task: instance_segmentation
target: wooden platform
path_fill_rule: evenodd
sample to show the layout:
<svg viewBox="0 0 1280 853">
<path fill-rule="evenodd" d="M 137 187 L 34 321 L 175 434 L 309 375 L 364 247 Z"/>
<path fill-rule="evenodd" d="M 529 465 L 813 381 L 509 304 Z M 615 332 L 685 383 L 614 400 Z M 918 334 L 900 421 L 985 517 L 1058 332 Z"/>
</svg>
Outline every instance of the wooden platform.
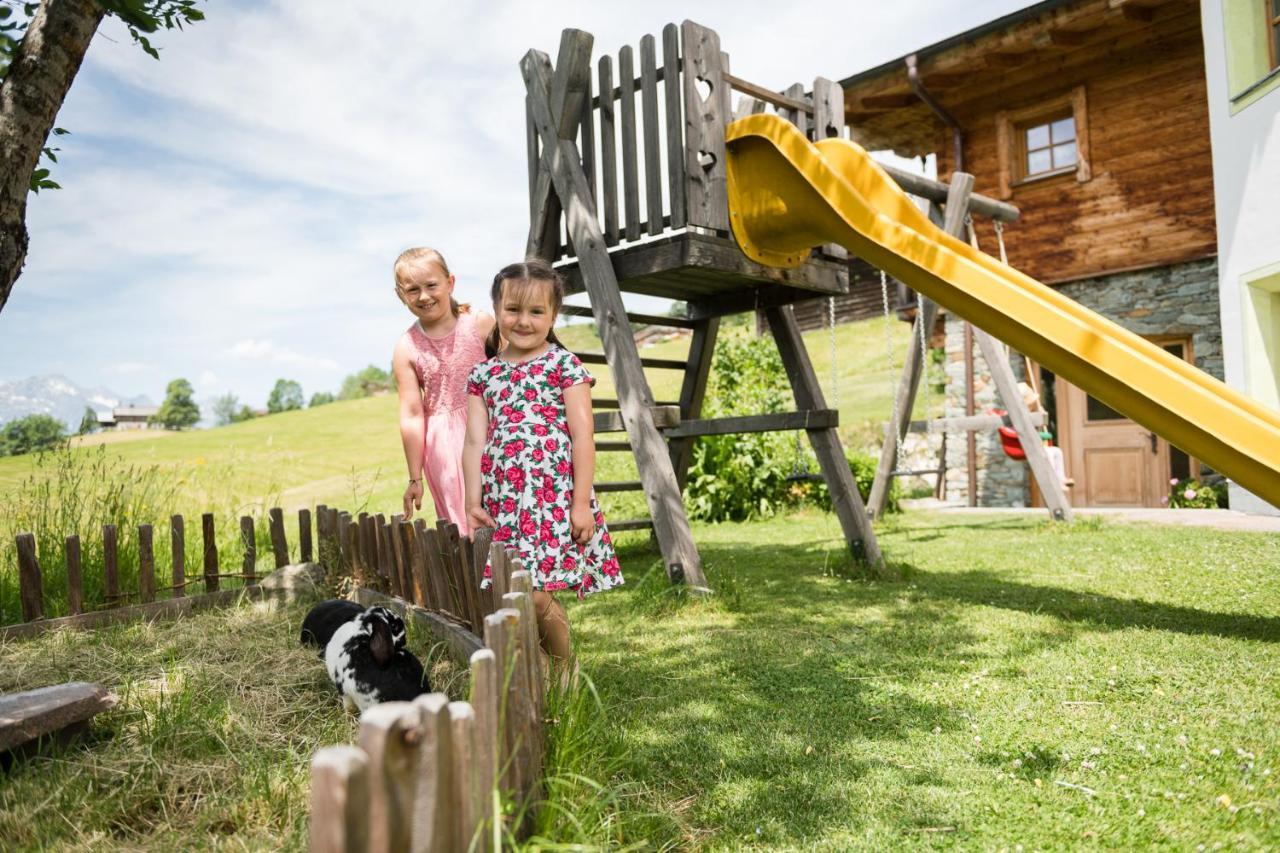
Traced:
<svg viewBox="0 0 1280 853">
<path fill-rule="evenodd" d="M 609 254 L 621 291 L 686 301 L 695 307 L 695 316 L 718 316 L 750 310 L 759 299 L 772 304 L 787 304 L 808 297 L 846 294 L 848 290 L 848 269 L 845 260 L 816 255 L 813 262 L 794 270 L 767 268 L 753 262 L 742 253 L 732 238 L 682 231 L 650 242 L 620 246 Z M 557 268 L 568 278 L 569 294 L 585 291 L 577 259 L 571 259 Z"/>
<path fill-rule="evenodd" d="M 100 712 L 110 709 L 117 703 L 116 698 L 100 685 L 84 682 L 72 682 L 14 694 L 0 695 L 0 751 L 8 751 L 46 735 L 57 733 L 84 723 Z"/>
</svg>

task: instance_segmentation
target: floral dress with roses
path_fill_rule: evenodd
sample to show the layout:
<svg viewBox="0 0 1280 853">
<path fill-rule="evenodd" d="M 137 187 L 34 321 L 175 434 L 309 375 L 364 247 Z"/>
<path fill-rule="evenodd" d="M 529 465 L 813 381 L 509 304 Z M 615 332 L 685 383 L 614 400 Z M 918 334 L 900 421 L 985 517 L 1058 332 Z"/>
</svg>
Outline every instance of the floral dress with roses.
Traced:
<svg viewBox="0 0 1280 853">
<path fill-rule="evenodd" d="M 483 505 L 498 525 L 492 540 L 514 546 L 532 577 L 533 588 L 549 591 L 576 590 L 580 598 L 624 583 L 610 536 L 593 492 L 590 504 L 596 526 L 594 537 L 583 547 L 572 540 L 570 518 L 574 483 L 571 446 L 563 389 L 585 382 L 594 382 L 576 356 L 553 343 L 544 354 L 515 364 L 496 357 L 479 363 L 470 373 L 466 391 L 483 399 L 489 415 L 487 439 L 481 462 Z M 490 586 L 491 567 L 486 564 L 482 588 Z"/>
</svg>

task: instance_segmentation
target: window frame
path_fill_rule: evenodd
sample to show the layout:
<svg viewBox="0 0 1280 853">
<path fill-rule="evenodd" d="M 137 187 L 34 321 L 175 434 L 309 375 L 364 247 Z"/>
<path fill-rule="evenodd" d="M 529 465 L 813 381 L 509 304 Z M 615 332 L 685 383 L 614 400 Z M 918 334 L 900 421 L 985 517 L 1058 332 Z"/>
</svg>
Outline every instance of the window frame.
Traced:
<svg viewBox="0 0 1280 853">
<path fill-rule="evenodd" d="M 1052 124 L 1065 119 L 1072 119 L 1074 126 L 1074 114 L 1069 110 L 1064 109 L 1025 120 L 1015 125 L 1017 156 L 1013 177 L 1014 183 L 1019 184 L 1043 179 L 1062 174 L 1068 174 L 1076 171 L 1079 160 L 1079 150 L 1077 144 L 1076 153 L 1076 162 L 1064 167 L 1052 168 L 1030 174 L 1028 165 L 1030 154 L 1032 150 L 1028 143 L 1028 137 L 1031 130 L 1038 127 L 1049 127 L 1050 140 L 1049 144 L 1036 150 L 1049 151 L 1052 163 L 1052 149 L 1056 147 L 1052 140 Z"/>
<path fill-rule="evenodd" d="M 1276 0 L 1262 0 L 1265 27 L 1268 41 L 1270 62 L 1269 73 L 1280 69 L 1280 3 L 1276 3 Z"/>
<path fill-rule="evenodd" d="M 1092 176 L 1089 155 L 1087 102 L 1085 88 L 1082 84 L 1065 93 L 1019 109 L 998 111 L 996 115 L 997 144 L 999 164 L 999 193 L 1001 198 L 1009 199 L 1016 188 L 1075 173 L 1076 182 L 1087 182 Z M 1075 126 L 1077 163 L 1073 166 L 1030 175 L 1026 175 L 1026 131 L 1032 127 L 1070 116 Z"/>
</svg>

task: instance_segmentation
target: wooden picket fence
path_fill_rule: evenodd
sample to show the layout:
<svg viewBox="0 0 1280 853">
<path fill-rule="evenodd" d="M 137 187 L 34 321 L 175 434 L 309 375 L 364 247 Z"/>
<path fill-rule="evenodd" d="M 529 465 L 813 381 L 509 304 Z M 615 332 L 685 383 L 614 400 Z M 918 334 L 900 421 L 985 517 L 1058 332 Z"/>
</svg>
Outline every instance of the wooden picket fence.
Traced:
<svg viewBox="0 0 1280 853">
<path fill-rule="evenodd" d="M 458 657 L 469 654 L 470 702 L 452 702 L 438 692 L 411 701 L 376 704 L 362 715 L 357 745 L 329 746 L 318 751 L 312 762 L 310 845 L 312 851 L 439 851 L 501 849 L 503 839 L 519 835 L 527 827 L 541 790 L 546 682 L 533 603 L 531 577 L 513 552 L 489 541 L 490 531 L 479 531 L 470 548 L 453 525 L 441 522 L 434 528 L 400 518 L 358 517 L 321 507 L 318 515 L 321 561 L 328 569 L 356 580 L 355 596 L 364 604 L 385 603 L 446 642 Z M 492 569 L 492 589 L 478 588 L 487 556 Z M 503 803 L 513 805 L 504 818 Z"/>
<path fill-rule="evenodd" d="M 36 537 L 28 531 L 15 536 L 22 622 L 0 628 L 0 638 L 24 637 L 61 627 L 89 627 L 141 616 L 174 615 L 228 601 L 242 593 L 242 589 L 222 590 L 221 581 L 229 579 L 242 580 L 253 595 L 258 581 L 255 520 L 247 515 L 240 518 L 240 536 L 244 549 L 239 573 L 222 570 L 213 512 L 201 515 L 202 572 L 189 574 L 186 564 L 186 525 L 184 515 L 174 514 L 170 519 L 171 558 L 168 584 L 158 586 L 153 524 L 137 525 L 138 569 L 137 589 L 121 590 L 119 564 L 120 532 L 116 524 L 103 525 L 101 533 L 105 601 L 98 607 L 86 607 L 80 534 L 67 535 L 64 541 L 67 617 L 46 618 L 45 574 L 39 561 Z M 289 564 L 290 560 L 283 510 L 277 507 L 268 511 L 268 529 L 276 568 Z M 312 511 L 306 508 L 298 510 L 299 560 L 307 563 L 313 560 Z M 188 595 L 192 587 L 202 588 L 204 594 Z"/>
</svg>

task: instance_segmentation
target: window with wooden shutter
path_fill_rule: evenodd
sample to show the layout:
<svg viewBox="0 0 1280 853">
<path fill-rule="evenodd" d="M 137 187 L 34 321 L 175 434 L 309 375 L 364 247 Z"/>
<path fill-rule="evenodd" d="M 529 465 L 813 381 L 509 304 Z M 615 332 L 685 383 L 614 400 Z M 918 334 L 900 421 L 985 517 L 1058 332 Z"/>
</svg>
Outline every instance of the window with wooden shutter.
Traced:
<svg viewBox="0 0 1280 853">
<path fill-rule="evenodd" d="M 1083 182 L 1092 178 L 1089 161 L 1088 128 L 1085 87 L 1081 85 L 1057 97 L 1014 110 L 1001 111 L 996 114 L 1000 196 L 1009 199 L 1018 186 L 1062 175 L 1074 175 L 1077 181 Z"/>
</svg>

